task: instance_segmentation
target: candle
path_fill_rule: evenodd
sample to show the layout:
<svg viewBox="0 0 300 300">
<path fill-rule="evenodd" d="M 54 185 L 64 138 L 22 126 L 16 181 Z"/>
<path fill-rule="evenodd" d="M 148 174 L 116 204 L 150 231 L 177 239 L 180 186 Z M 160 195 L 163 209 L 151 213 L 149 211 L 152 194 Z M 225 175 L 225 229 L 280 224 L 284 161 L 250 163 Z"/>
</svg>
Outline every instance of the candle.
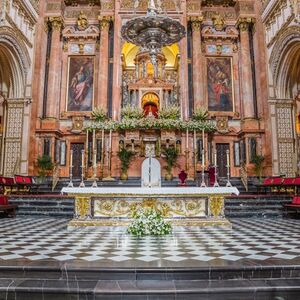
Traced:
<svg viewBox="0 0 300 300">
<path fill-rule="evenodd" d="M 112 142 L 112 130 L 110 130 L 109 137 L 109 150 L 111 150 Z"/>
<path fill-rule="evenodd" d="M 82 168 L 84 168 L 84 150 L 82 150 Z"/>
<path fill-rule="evenodd" d="M 204 148 L 202 148 L 202 165 L 204 166 L 205 165 L 205 161 Z"/>
<path fill-rule="evenodd" d="M 95 148 L 96 144 L 95 141 L 96 143 L 96 133 L 94 128 L 93 130 L 93 135 L 92 140 L 93 138 L 92 142 L 92 146 L 93 150 L 94 153 L 96 146 Z"/>
<path fill-rule="evenodd" d="M 230 163 L 229 154 L 229 150 L 226 150 L 227 162 L 227 167 L 230 167 Z"/>
<path fill-rule="evenodd" d="M 187 128 L 186 130 L 186 149 L 188 149 L 189 145 L 189 132 Z"/>
<path fill-rule="evenodd" d="M 214 154 L 214 161 L 216 167 L 217 165 L 217 152 L 215 149 Z"/>
<path fill-rule="evenodd" d="M 205 137 L 204 133 L 204 129 L 202 129 L 202 136 L 203 148 L 204 146 L 204 141 Z"/>
<path fill-rule="evenodd" d="M 95 151 L 93 158 L 93 163 L 95 169 L 96 167 L 96 153 Z"/>
<path fill-rule="evenodd" d="M 194 148 L 195 152 L 197 148 L 196 141 L 196 130 L 194 130 Z"/>
<path fill-rule="evenodd" d="M 73 150 L 71 150 L 70 153 L 70 167 L 73 167 Z"/>
</svg>

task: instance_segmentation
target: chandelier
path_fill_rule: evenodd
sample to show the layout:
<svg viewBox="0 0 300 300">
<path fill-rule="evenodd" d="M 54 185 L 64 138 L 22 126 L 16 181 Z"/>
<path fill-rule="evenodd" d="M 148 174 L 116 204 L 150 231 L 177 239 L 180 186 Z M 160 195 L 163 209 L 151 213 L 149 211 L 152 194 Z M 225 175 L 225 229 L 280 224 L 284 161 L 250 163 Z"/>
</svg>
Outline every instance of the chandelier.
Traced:
<svg viewBox="0 0 300 300">
<path fill-rule="evenodd" d="M 122 26 L 121 31 L 122 38 L 129 42 L 141 47 L 144 50 L 149 52 L 150 58 L 155 70 L 155 78 L 157 74 L 157 55 L 161 52 L 161 48 L 179 42 L 186 34 L 185 27 L 179 22 L 171 18 L 159 14 L 162 8 L 157 9 L 153 0 L 148 1 L 147 15 L 144 17 L 137 17 L 128 21 Z"/>
</svg>

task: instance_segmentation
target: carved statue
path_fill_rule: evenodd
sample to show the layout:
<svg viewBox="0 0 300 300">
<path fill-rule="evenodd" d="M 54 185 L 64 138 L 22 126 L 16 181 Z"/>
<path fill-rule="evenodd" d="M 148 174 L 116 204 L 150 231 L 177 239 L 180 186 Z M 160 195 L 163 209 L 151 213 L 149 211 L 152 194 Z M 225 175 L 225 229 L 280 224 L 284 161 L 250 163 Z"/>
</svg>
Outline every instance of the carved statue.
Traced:
<svg viewBox="0 0 300 300">
<path fill-rule="evenodd" d="M 225 18 L 221 16 L 219 12 L 216 12 L 212 17 L 213 24 L 214 28 L 218 31 L 222 31 L 224 28 L 226 24 L 224 19 Z"/>
<path fill-rule="evenodd" d="M 86 29 L 88 25 L 88 21 L 87 16 L 82 12 L 84 11 L 81 11 L 78 17 L 77 22 L 77 26 L 79 30 L 84 30 Z"/>
</svg>

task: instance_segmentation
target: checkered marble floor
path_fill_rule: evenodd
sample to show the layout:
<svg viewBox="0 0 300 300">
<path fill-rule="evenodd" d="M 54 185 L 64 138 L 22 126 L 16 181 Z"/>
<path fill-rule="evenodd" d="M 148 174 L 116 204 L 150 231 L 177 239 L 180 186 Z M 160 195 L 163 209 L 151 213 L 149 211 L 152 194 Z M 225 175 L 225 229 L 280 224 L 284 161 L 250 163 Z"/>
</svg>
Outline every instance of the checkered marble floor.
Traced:
<svg viewBox="0 0 300 300">
<path fill-rule="evenodd" d="M 42 260 L 99 262 L 103 261 L 114 263 L 129 262 L 141 265 L 154 262 L 158 265 L 164 262 L 175 263 L 180 262 L 184 263 L 188 262 L 192 265 L 198 262 L 210 262 L 219 261 L 236 262 L 248 259 L 259 262 L 277 259 L 291 261 L 300 259 L 300 220 L 284 219 L 245 219 L 231 220 L 233 224 L 233 229 L 219 228 L 176 228 L 172 235 L 164 237 L 149 237 L 137 238 L 126 234 L 124 228 L 107 228 L 101 231 L 93 229 L 84 229 L 68 231 L 67 226 L 68 220 L 51 218 L 19 218 L 13 219 L 0 219 L 0 263 L 9 260 L 44 261 Z"/>
</svg>

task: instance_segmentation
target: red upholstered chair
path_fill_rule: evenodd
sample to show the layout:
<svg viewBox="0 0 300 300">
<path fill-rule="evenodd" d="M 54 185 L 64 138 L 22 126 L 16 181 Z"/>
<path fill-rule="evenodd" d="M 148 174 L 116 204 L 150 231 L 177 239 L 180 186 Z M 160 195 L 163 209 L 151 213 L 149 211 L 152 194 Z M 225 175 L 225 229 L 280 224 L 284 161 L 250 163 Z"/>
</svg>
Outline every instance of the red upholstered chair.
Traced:
<svg viewBox="0 0 300 300">
<path fill-rule="evenodd" d="M 265 179 L 264 178 L 263 185 L 268 186 L 272 184 L 272 179 L 274 178 L 270 177 Z"/>
<path fill-rule="evenodd" d="M 0 205 L 7 205 L 8 203 L 8 197 L 4 195 L 0 195 Z"/>
</svg>

